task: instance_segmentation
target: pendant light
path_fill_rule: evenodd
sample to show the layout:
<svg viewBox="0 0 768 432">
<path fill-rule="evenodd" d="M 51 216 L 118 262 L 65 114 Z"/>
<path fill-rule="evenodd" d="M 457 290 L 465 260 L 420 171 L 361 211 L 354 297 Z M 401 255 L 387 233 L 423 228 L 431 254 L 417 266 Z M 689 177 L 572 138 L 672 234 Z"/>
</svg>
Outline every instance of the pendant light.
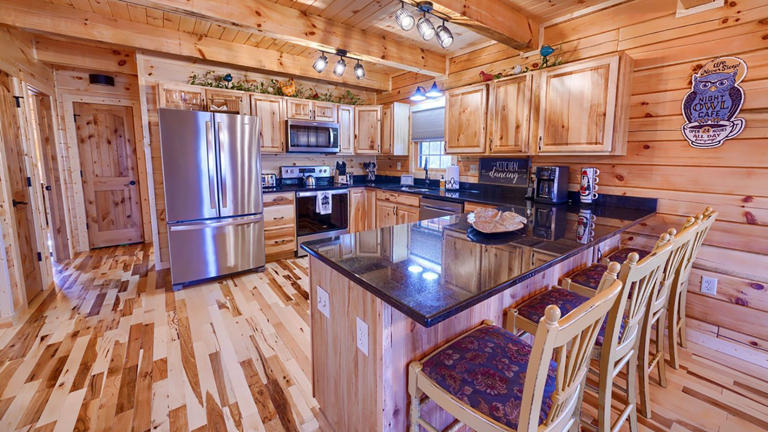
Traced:
<svg viewBox="0 0 768 432">
<path fill-rule="evenodd" d="M 338 77 L 342 77 L 344 73 L 346 68 L 346 62 L 345 62 L 343 57 L 341 56 L 340 55 L 339 59 L 335 65 L 333 70 L 333 74 Z"/>
<path fill-rule="evenodd" d="M 424 11 L 422 17 L 418 20 L 417 27 L 420 34 L 425 41 L 432 39 L 435 35 L 435 28 L 431 21 L 426 17 L 426 13 Z"/>
<path fill-rule="evenodd" d="M 436 83 L 437 82 L 433 82 L 433 84 L 429 90 L 425 93 L 425 96 L 431 98 L 435 98 L 439 97 L 443 95 L 443 93 L 439 88 Z"/>
<path fill-rule="evenodd" d="M 357 79 L 360 80 L 364 78 L 365 76 L 365 71 L 363 66 L 358 59 L 356 64 L 354 67 L 354 73 Z"/>
<path fill-rule="evenodd" d="M 424 87 L 420 86 L 418 86 L 415 91 L 410 97 L 410 100 L 418 102 L 426 100 L 426 96 Z"/>
<path fill-rule="evenodd" d="M 316 70 L 316 72 L 321 73 L 324 71 L 328 64 L 328 59 L 325 55 L 325 53 L 321 52 L 319 57 L 314 61 L 313 66 L 314 70 Z"/>
<path fill-rule="evenodd" d="M 415 19 L 411 13 L 406 9 L 403 2 L 401 0 L 401 8 L 395 12 L 395 17 L 396 21 L 400 27 L 404 31 L 409 31 L 414 27 L 415 23 Z"/>
<path fill-rule="evenodd" d="M 445 25 L 445 21 L 443 20 L 442 24 L 436 28 L 436 34 L 438 42 L 442 48 L 446 49 L 452 44 L 454 40 L 453 36 L 451 32 Z"/>
</svg>

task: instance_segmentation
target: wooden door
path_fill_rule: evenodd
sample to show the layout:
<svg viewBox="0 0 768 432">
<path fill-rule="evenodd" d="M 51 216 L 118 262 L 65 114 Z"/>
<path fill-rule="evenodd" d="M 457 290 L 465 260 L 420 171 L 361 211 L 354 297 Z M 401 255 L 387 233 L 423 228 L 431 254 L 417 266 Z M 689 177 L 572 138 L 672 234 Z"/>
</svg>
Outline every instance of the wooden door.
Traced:
<svg viewBox="0 0 768 432">
<path fill-rule="evenodd" d="M 74 103 L 75 118 L 79 149 L 89 242 L 91 248 L 142 242 L 143 237 L 137 169 L 135 136 L 133 126 L 133 115 L 131 107 L 82 103 Z"/>
<path fill-rule="evenodd" d="M 396 208 L 396 224 L 400 224 L 413 223 L 419 221 L 419 208 L 407 206 L 399 205 Z"/>
<path fill-rule="evenodd" d="M 541 70 L 540 75 L 540 86 L 538 128 L 538 153 L 603 153 L 610 152 L 612 148 L 614 118 L 616 110 L 619 63 L 619 55 L 572 63 L 550 70 Z"/>
<path fill-rule="evenodd" d="M 19 248 L 22 273 L 27 299 L 31 300 L 37 294 L 43 290 L 41 269 L 39 263 L 37 242 L 34 213 L 31 204 L 31 186 L 25 161 L 21 136 L 21 124 L 19 112 L 20 108 L 17 108 L 11 78 L 7 73 L 0 71 L 0 136 L 5 152 L 14 217 L 16 225 L 16 240 Z"/>
<path fill-rule="evenodd" d="M 451 90 L 447 92 L 445 106 L 445 147 L 446 153 L 485 153 L 486 131 L 487 97 L 487 85 L 479 84 Z"/>
<path fill-rule="evenodd" d="M 378 105 L 372 106 L 357 106 L 355 113 L 355 152 L 365 154 L 376 154 L 380 152 L 381 136 L 381 119 L 382 107 Z"/>
<path fill-rule="evenodd" d="M 376 228 L 381 228 L 386 227 L 393 226 L 397 224 L 397 217 L 395 208 L 395 204 L 389 202 L 377 200 L 376 203 Z"/>
<path fill-rule="evenodd" d="M 340 144 L 340 149 L 339 154 L 354 154 L 354 107 L 349 105 L 340 105 L 338 108 Z"/>
<path fill-rule="evenodd" d="M 40 93 L 34 95 L 33 101 L 36 115 L 42 156 L 42 165 L 45 176 L 45 199 L 48 207 L 50 232 L 53 245 L 54 260 L 60 263 L 70 258 L 63 200 L 63 189 L 58 161 L 52 110 L 51 99 L 48 95 Z"/>
<path fill-rule="evenodd" d="M 280 97 L 264 95 L 252 95 L 251 104 L 251 111 L 254 115 L 259 117 L 261 126 L 260 130 L 261 144 L 261 151 L 264 153 L 279 153 L 284 152 L 286 136 L 286 128 L 283 108 L 284 100 Z"/>
<path fill-rule="evenodd" d="M 312 108 L 312 115 L 314 120 L 318 121 L 337 122 L 337 104 L 328 102 L 320 102 L 314 101 Z"/>
<path fill-rule="evenodd" d="M 489 153 L 500 154 L 527 153 L 530 136 L 530 117 L 532 74 L 525 75 L 496 81 L 490 86 L 489 117 Z"/>
<path fill-rule="evenodd" d="M 308 100 L 304 100 L 292 98 L 285 98 L 286 104 L 287 118 L 294 119 L 312 120 L 312 102 Z"/>
<path fill-rule="evenodd" d="M 380 153 L 384 155 L 388 155 L 392 154 L 393 134 L 392 135 L 393 126 L 392 128 L 393 118 L 393 104 L 388 104 L 383 106 L 382 105 L 381 116 L 381 149 Z"/>
<path fill-rule="evenodd" d="M 247 115 L 251 114 L 250 106 L 247 93 L 239 91 L 215 89 L 206 89 L 207 106 L 209 111 L 214 112 L 232 113 L 236 114 Z"/>
<path fill-rule="evenodd" d="M 353 233 L 367 230 L 366 222 L 367 218 L 367 193 L 365 189 L 351 189 L 349 195 L 349 232 Z"/>
</svg>

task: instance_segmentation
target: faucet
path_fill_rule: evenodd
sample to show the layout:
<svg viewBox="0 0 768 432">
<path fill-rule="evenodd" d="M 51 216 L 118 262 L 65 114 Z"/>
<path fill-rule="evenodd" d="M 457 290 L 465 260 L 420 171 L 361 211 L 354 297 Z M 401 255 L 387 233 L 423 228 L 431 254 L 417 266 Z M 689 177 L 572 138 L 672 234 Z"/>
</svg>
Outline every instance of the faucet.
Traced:
<svg viewBox="0 0 768 432">
<path fill-rule="evenodd" d="M 425 184 L 428 189 L 429 187 L 429 160 L 427 156 L 425 159 L 424 169 L 425 173 Z"/>
</svg>

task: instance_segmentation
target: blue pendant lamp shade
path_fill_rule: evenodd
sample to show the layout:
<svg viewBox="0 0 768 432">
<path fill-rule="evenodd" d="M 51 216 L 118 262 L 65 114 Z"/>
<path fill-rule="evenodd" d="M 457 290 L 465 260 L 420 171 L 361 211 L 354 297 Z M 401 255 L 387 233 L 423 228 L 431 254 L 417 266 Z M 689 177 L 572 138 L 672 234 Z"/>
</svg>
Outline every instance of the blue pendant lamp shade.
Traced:
<svg viewBox="0 0 768 432">
<path fill-rule="evenodd" d="M 429 90 L 425 93 L 425 96 L 431 98 L 435 98 L 439 97 L 443 95 L 443 93 L 439 88 L 436 83 L 437 82 L 433 82 L 433 84 Z"/>
<path fill-rule="evenodd" d="M 424 101 L 426 98 L 425 90 L 423 86 L 418 86 L 414 93 L 410 96 L 410 100 L 413 101 L 419 102 L 420 101 Z"/>
</svg>

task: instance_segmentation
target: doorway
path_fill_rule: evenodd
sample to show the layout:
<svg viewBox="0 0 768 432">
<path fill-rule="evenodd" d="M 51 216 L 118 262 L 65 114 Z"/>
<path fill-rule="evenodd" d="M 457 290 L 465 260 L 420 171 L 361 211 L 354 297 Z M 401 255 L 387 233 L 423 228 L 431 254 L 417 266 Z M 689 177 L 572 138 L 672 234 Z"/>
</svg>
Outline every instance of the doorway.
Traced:
<svg viewBox="0 0 768 432">
<path fill-rule="evenodd" d="M 51 97 L 47 94 L 30 89 L 33 114 L 36 121 L 39 143 L 39 149 L 41 156 L 41 165 L 45 181 L 44 203 L 46 208 L 47 222 L 50 228 L 50 240 L 54 261 L 61 263 L 70 258 L 69 243 L 66 225 L 62 185 L 55 136 L 53 117 L 53 109 Z"/>
<path fill-rule="evenodd" d="M 89 245 L 90 249 L 124 244 L 139 243 L 144 241 L 137 168 L 135 132 L 133 125 L 133 112 L 130 106 L 75 102 L 73 105 L 84 197 Z"/>
<path fill-rule="evenodd" d="M 35 230 L 33 209 L 30 203 L 32 182 L 28 173 L 25 161 L 21 135 L 21 121 L 10 75 L 5 72 L 0 71 L 0 133 L 5 151 L 7 168 L 9 175 L 9 183 L 12 199 L 13 213 L 16 224 L 16 238 L 21 260 L 21 267 L 27 300 L 30 301 L 43 290 L 42 273 L 39 262 L 41 258 Z"/>
</svg>

